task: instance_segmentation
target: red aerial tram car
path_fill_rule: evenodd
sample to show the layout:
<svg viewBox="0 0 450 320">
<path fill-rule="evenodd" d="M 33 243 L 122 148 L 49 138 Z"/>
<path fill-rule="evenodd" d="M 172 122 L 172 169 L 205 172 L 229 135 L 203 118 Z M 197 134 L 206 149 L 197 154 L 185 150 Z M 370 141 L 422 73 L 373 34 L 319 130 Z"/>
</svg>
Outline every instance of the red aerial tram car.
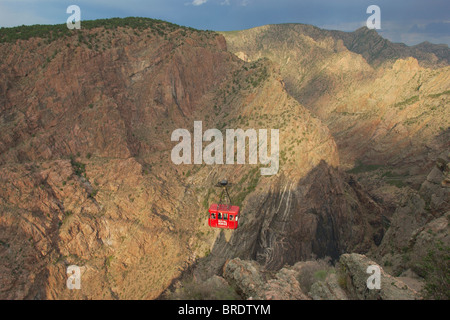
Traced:
<svg viewBox="0 0 450 320">
<path fill-rule="evenodd" d="M 237 229 L 238 226 L 240 209 L 238 206 L 233 206 L 221 204 L 212 204 L 209 209 L 209 214 L 208 225 L 211 227 L 216 228 L 233 229 Z"/>
<path fill-rule="evenodd" d="M 208 226 L 215 228 L 230 229 L 234 230 L 238 228 L 240 209 L 238 206 L 231 205 L 231 200 L 227 188 L 229 184 L 227 180 L 224 180 L 220 182 L 215 186 L 223 188 L 220 198 L 220 202 L 217 204 L 211 204 L 209 209 Z M 223 204 L 222 200 L 224 197 L 226 195 L 228 199 L 228 204 Z"/>
</svg>

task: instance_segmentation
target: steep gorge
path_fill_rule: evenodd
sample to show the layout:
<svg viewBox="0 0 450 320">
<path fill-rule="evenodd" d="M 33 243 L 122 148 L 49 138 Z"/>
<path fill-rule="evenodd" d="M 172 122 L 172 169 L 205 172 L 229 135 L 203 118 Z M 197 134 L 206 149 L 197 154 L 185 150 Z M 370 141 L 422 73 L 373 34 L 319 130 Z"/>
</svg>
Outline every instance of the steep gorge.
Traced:
<svg viewBox="0 0 450 320">
<path fill-rule="evenodd" d="M 148 19 L 123 19 L 114 27 L 98 25 L 57 38 L 33 37 L 0 44 L 0 299 L 155 299 L 192 265 L 200 279 L 220 274 L 226 261 L 233 258 L 250 259 L 273 271 L 313 256 L 337 258 L 347 252 L 367 253 L 385 249 L 386 216 L 391 219 L 397 199 L 386 201 L 372 176 L 362 177 L 345 172 L 358 159 L 384 159 L 392 166 L 404 164 L 410 153 L 423 168 L 418 171 L 421 178 L 434 164 L 431 160 L 447 142 L 448 130 L 438 134 L 438 126 L 449 124 L 445 109 L 448 86 L 448 68 L 426 69 L 410 58 L 378 69 L 339 42 L 328 38 L 320 42 L 306 36 L 301 38 L 309 53 L 282 45 L 284 53 L 245 52 L 251 58 L 242 60 L 235 56 L 237 41 L 213 32 L 200 31 Z M 276 176 L 260 176 L 261 165 L 174 165 L 170 158 L 172 147 L 171 134 L 175 129 L 184 128 L 192 132 L 194 121 L 202 121 L 204 129 L 280 129 L 280 170 Z M 232 197 L 242 209 L 241 226 L 234 232 L 210 229 L 207 225 L 208 204 L 217 200 L 218 194 L 213 185 L 224 177 L 234 182 Z M 419 118 L 413 128 L 421 141 L 412 142 L 414 149 L 399 148 L 406 133 L 389 135 L 398 125 L 387 121 L 400 115 L 407 120 L 430 103 L 429 127 Z M 82 290 L 72 291 L 66 289 L 66 268 L 73 264 L 82 267 Z M 379 83 L 379 104 L 365 101 L 373 81 Z M 420 97 L 396 106 L 413 91 L 416 77 L 420 78 Z M 290 63 L 306 68 L 298 89 L 290 72 L 296 69 Z M 443 194 L 438 213 L 445 209 L 445 190 Z M 393 82 L 394 101 L 386 85 Z M 366 144 L 369 134 L 377 137 L 372 144 Z M 311 59 L 297 61 L 290 53 Z M 392 112 L 392 105 L 408 110 Z M 420 162 L 425 147 L 430 153 Z M 360 101 L 368 109 L 360 114 Z M 278 57 L 286 57 L 286 65 L 279 62 Z M 349 122 L 357 125 L 348 129 Z"/>
</svg>

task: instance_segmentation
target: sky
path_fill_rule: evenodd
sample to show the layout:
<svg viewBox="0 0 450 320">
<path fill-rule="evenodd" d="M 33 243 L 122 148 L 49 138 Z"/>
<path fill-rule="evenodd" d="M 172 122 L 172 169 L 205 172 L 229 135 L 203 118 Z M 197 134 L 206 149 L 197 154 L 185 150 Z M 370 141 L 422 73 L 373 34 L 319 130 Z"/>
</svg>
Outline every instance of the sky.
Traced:
<svg viewBox="0 0 450 320">
<path fill-rule="evenodd" d="M 412 45 L 425 41 L 450 45 L 450 0 L 256 0 L 0 0 L 0 27 L 9 27 L 21 25 L 65 23 L 70 14 L 65 13 L 69 5 L 78 5 L 81 10 L 81 21 L 104 18 L 136 16 L 160 19 L 181 25 L 206 30 L 225 31 L 246 29 L 268 24 L 287 23 L 300 23 L 311 24 L 321 28 L 346 31 L 353 31 L 365 25 L 371 14 L 366 12 L 369 5 L 377 5 L 381 11 L 381 29 L 377 30 L 382 36 L 394 42 L 401 42 Z"/>
</svg>

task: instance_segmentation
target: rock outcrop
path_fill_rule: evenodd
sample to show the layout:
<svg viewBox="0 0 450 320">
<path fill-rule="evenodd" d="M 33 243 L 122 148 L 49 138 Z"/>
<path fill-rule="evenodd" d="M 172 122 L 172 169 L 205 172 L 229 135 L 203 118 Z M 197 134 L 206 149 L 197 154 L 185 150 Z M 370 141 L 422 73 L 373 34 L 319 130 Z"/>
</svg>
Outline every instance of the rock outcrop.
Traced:
<svg viewBox="0 0 450 320">
<path fill-rule="evenodd" d="M 348 293 L 350 298 L 364 300 L 413 300 L 419 298 L 418 294 L 413 290 L 408 287 L 405 283 L 395 278 L 388 274 L 378 265 L 373 261 L 362 255 L 354 254 L 343 254 L 340 259 L 340 267 L 341 277 L 344 277 L 343 285 Z M 379 268 L 381 275 L 380 289 L 368 289 L 367 282 L 370 275 L 367 272 L 367 268 L 371 266 L 375 266 Z"/>
<path fill-rule="evenodd" d="M 314 300 L 347 300 L 349 299 L 345 290 L 341 287 L 339 283 L 338 276 L 334 273 L 328 275 L 324 281 L 319 281 L 313 284 L 311 290 L 308 294 Z"/>
<path fill-rule="evenodd" d="M 223 276 L 229 284 L 236 288 L 237 291 L 244 299 L 280 300 L 307 300 L 309 299 L 303 292 L 297 279 L 298 273 L 295 269 L 283 268 L 273 276 L 269 276 L 268 272 L 261 267 L 256 261 L 248 261 L 237 258 L 227 262 L 224 267 Z"/>
<path fill-rule="evenodd" d="M 340 258 L 336 268 L 329 266 L 322 270 L 324 266 L 314 261 L 299 262 L 292 266 L 286 266 L 275 273 L 270 272 L 254 261 L 237 258 L 226 262 L 223 272 L 223 277 L 244 299 L 285 300 L 377 300 L 407 300 L 420 299 L 420 295 L 403 282 L 385 272 L 377 263 L 363 255 L 357 254 L 343 254 Z M 380 268 L 380 289 L 369 289 L 367 284 L 370 275 L 367 271 L 368 266 Z"/>
</svg>

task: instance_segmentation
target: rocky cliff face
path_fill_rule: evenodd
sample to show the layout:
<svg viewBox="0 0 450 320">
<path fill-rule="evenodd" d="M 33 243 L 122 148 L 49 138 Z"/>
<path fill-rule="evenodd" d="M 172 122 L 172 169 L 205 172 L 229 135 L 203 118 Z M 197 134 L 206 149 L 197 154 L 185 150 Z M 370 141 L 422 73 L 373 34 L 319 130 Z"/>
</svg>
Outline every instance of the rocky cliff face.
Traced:
<svg viewBox="0 0 450 320">
<path fill-rule="evenodd" d="M 52 41 L 36 38 L 1 44 L 1 152 L 2 173 L 1 210 L 1 298 L 155 298 L 191 262 L 197 226 L 190 221 L 204 221 L 204 216 L 197 205 L 182 211 L 186 203 L 197 203 L 197 194 L 178 178 L 183 174 L 170 161 L 170 132 L 184 125 L 206 106 L 212 108 L 210 97 L 242 64 L 227 52 L 224 39 L 217 35 L 179 28 L 161 22 L 139 33 L 131 27 L 118 27 L 113 29 L 95 28 Z M 66 267 L 72 263 L 82 267 L 83 291 L 66 290 Z"/>
</svg>

